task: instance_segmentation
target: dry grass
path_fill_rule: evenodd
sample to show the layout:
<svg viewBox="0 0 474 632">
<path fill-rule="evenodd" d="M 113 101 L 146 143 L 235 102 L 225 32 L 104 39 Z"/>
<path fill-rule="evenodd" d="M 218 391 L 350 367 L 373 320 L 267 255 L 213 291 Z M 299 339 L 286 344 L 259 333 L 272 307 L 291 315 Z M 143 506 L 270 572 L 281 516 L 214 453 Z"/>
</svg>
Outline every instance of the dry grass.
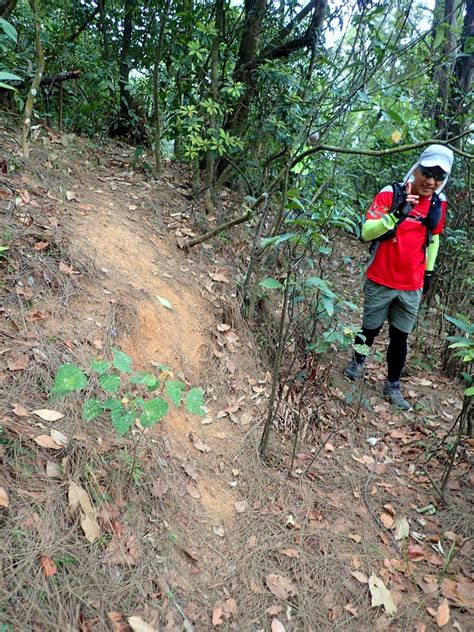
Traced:
<svg viewBox="0 0 474 632">
<path fill-rule="evenodd" d="M 401 603 L 393 621 L 371 606 L 369 591 L 350 574 L 356 568 L 368 575 L 382 572 L 385 558 L 403 559 L 403 553 L 379 520 L 387 502 L 415 522 L 414 506 L 433 501 L 433 491 L 408 469 L 422 449 L 417 445 L 401 449 L 390 436 L 391 429 L 409 427 L 405 418 L 385 418 L 383 405 L 376 414 L 364 405 L 357 415 L 338 392 L 348 395 L 348 387 L 339 376 L 343 357 L 326 358 L 326 369 L 306 392 L 303 413 L 311 418 L 297 443 L 295 468 L 289 473 L 299 392 L 283 411 L 270 442 L 270 467 L 259 460 L 257 449 L 265 413 L 266 396 L 253 397 L 247 378 L 262 378 L 267 368 L 257 357 L 258 344 L 233 298 L 218 294 L 209 301 L 209 321 L 228 323 L 240 337 L 240 347 L 219 360 L 211 355 L 220 334 L 213 330 L 208 338 L 199 381 L 215 399 L 211 402 L 216 411 L 245 396 L 240 412 L 249 410 L 254 424 L 243 428 L 229 419 L 206 428 L 209 442 L 224 428 L 224 444 L 215 439 L 210 454 L 199 455 L 186 436 L 193 424 L 182 420 L 183 436 L 179 442 L 172 424 L 165 421 L 157 431 L 145 435 L 139 445 L 135 481 L 130 485 L 133 440 L 117 438 L 106 416 L 88 424 L 81 419 L 81 399 L 93 391 L 51 402 L 47 398 L 57 368 L 68 361 L 85 368 L 96 355 L 105 353 L 138 330 L 141 293 L 136 288 L 110 301 L 104 296 L 93 257 L 70 242 L 67 228 L 45 229 L 49 217 L 38 212 L 29 228 L 19 225 L 9 209 L 10 248 L 6 265 L 6 285 L 2 290 L 5 315 L 0 328 L 10 349 L 0 357 L 7 364 L 11 351 L 23 350 L 30 361 L 22 371 L 2 371 L 2 409 L 4 432 L 0 436 L 1 484 L 8 490 L 11 506 L 0 514 L 0 624 L 9 624 L 11 630 L 104 632 L 112 630 L 108 612 L 142 616 L 160 630 L 182 630 L 184 621 L 198 632 L 212 630 L 211 615 L 216 602 L 232 597 L 237 601 L 238 614 L 223 623 L 218 630 L 269 630 L 272 618 L 265 610 L 277 603 L 282 609 L 278 616 L 289 632 L 339 630 L 413 630 L 416 621 L 428 622 L 425 607 L 437 604 L 409 583 L 400 591 Z M 449 490 L 449 505 L 428 519 L 427 534 L 450 530 L 467 538 L 471 533 L 465 455 L 453 477 L 460 487 Z M 10 411 L 17 402 L 29 408 L 52 407 L 66 415 L 54 426 L 72 439 L 65 449 L 53 453 L 37 446 L 31 438 L 44 431 L 33 424 L 38 420 L 15 418 Z M 68 514 L 68 480 L 73 480 L 86 490 L 100 515 L 101 537 L 91 545 L 85 540 L 78 518 Z M 351 457 L 370 454 L 366 438 L 377 434 L 393 459 L 384 473 L 374 474 Z M 73 185 L 73 178 L 62 180 L 62 172 L 21 166 L 39 181 L 38 196 Z M 287 600 L 277 599 L 267 588 L 265 578 L 270 572 L 285 576 L 297 586 L 298 595 Z M 126 555 L 128 538 L 135 537 L 133 556 L 126 564 L 109 564 L 105 552 L 116 532 Z M 201 282 L 215 262 L 204 248 L 186 263 L 196 266 Z M 202 496 L 198 501 L 189 495 L 189 465 L 195 468 Z M 65 470 L 62 480 L 46 477 L 46 460 L 53 460 Z M 51 577 L 44 577 L 40 556 L 51 556 L 59 570 Z M 68 153 L 85 150 L 80 146 L 58 149 L 54 165 L 68 165 Z M 330 433 L 334 450 L 321 449 L 307 477 L 303 474 L 316 450 L 325 444 Z M 381 400 L 372 394 L 373 385 L 365 382 L 362 395 L 378 408 Z M 454 573 L 466 563 L 467 545 L 448 571 Z M 468 614 L 458 610 L 454 616 L 468 630 Z M 389 586 L 396 592 L 403 578 L 392 573 Z M 247 506 L 243 513 L 234 512 L 234 502 L 245 498 Z M 439 569 L 420 564 L 417 574 L 439 573 Z M 61 260 L 80 275 L 60 273 Z M 34 250 L 37 241 L 49 241 L 48 250 Z M 185 293 L 194 281 L 188 277 L 179 287 Z M 159 195 L 147 211 L 161 210 Z M 35 310 L 45 314 L 46 319 L 28 319 Z M 170 204 L 168 187 L 163 187 L 163 204 Z M 350 603 L 358 612 L 357 618 L 343 608 Z M 214 534 L 215 526 L 224 526 L 224 538 Z M 284 549 L 296 550 L 297 558 L 283 554 Z M 154 486 L 159 479 L 164 485 L 159 494 Z M 16 292 L 20 280 L 27 295 Z M 172 202 L 180 203 L 176 190 Z M 362 536 L 358 543 L 349 534 Z M 229 371 L 228 359 L 236 366 Z"/>
</svg>

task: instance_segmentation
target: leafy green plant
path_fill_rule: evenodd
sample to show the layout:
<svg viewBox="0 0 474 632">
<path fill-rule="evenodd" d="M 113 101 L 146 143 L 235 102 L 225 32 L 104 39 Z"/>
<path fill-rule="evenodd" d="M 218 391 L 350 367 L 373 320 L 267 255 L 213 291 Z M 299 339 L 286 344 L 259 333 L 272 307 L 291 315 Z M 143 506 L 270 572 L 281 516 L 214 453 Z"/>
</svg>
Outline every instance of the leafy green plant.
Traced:
<svg viewBox="0 0 474 632">
<path fill-rule="evenodd" d="M 452 335 L 447 338 L 451 343 L 448 347 L 456 350 L 455 355 L 461 358 L 464 363 L 471 367 L 474 360 L 474 324 L 470 323 L 467 317 L 455 318 L 445 315 L 445 319 L 452 324 L 464 334 L 462 335 Z M 472 385 L 473 378 L 471 372 L 463 372 L 462 375 L 468 385 L 464 392 L 465 396 L 472 397 L 474 394 L 474 385 Z"/>
<path fill-rule="evenodd" d="M 17 31 L 11 23 L 0 17 L 0 51 L 4 55 L 12 48 L 16 45 L 18 37 Z M 6 70 L 2 63 L 0 66 L 0 88 L 12 90 L 16 89 L 8 83 L 4 83 L 7 81 L 21 81 L 21 77 Z"/>
<path fill-rule="evenodd" d="M 105 413 L 109 415 L 112 425 L 118 434 L 124 436 L 131 428 L 137 418 L 142 428 L 148 428 L 160 421 L 169 413 L 170 403 L 177 408 L 183 403 L 188 412 L 201 416 L 205 415 L 204 406 L 204 395 L 201 388 L 192 388 L 188 390 L 183 382 L 173 379 L 173 375 L 168 367 L 160 366 L 158 375 L 144 371 L 134 371 L 131 358 L 118 349 L 112 349 L 112 360 L 102 359 L 94 360 L 90 365 L 91 375 L 89 379 L 81 368 L 72 364 L 63 365 L 57 371 L 51 392 L 52 396 L 65 396 L 82 390 L 93 385 L 98 392 L 96 397 L 84 399 L 82 409 L 83 420 L 90 422 Z"/>
<path fill-rule="evenodd" d="M 163 365 L 158 367 L 158 376 L 151 372 L 134 370 L 131 357 L 117 349 L 112 349 L 112 359 L 96 359 L 90 365 L 90 377 L 79 367 L 72 364 L 62 365 L 57 371 L 51 393 L 52 397 L 60 397 L 91 388 L 96 391 L 95 397 L 87 397 L 82 402 L 82 415 L 85 422 L 90 422 L 104 414 L 109 416 L 113 427 L 120 436 L 125 436 L 131 429 L 137 419 L 140 425 L 140 432 L 134 439 L 133 450 L 122 454 L 122 458 L 129 468 L 128 487 L 133 480 L 137 485 L 141 481 L 143 472 L 138 466 L 138 445 L 146 429 L 151 427 L 166 417 L 170 409 L 170 404 L 178 409 L 182 403 L 188 412 L 201 416 L 205 415 L 203 390 L 199 388 L 186 389 L 186 385 L 181 381 L 175 379 L 170 369 Z"/>
</svg>

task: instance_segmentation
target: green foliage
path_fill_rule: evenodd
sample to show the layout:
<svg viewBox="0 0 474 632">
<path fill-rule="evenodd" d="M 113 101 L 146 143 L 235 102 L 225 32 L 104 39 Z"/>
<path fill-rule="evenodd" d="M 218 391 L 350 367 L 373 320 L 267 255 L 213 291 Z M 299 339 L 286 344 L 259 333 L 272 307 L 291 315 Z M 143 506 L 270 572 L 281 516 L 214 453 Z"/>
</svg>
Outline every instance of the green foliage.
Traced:
<svg viewBox="0 0 474 632">
<path fill-rule="evenodd" d="M 18 36 L 16 29 L 11 23 L 0 17 L 0 47 L 1 59 L 10 55 L 17 42 Z M 11 90 L 15 90 L 15 87 L 10 84 L 4 82 L 17 81 L 21 81 L 21 77 L 9 71 L 4 64 L 0 60 L 0 88 Z"/>
<path fill-rule="evenodd" d="M 57 372 L 54 380 L 54 384 L 51 393 L 54 395 L 62 396 L 80 390 L 86 386 L 87 382 L 86 376 L 80 368 L 74 365 L 68 364 L 60 367 Z"/>
<path fill-rule="evenodd" d="M 265 288 L 268 289 L 281 289 L 284 287 L 283 286 L 279 281 L 275 279 L 270 277 L 267 277 L 260 281 L 260 285 Z"/>
<path fill-rule="evenodd" d="M 85 397 L 82 406 L 82 415 L 85 422 L 90 422 L 108 412 L 113 427 L 120 436 L 126 435 L 138 418 L 142 428 L 148 428 L 165 418 L 169 411 L 169 403 L 163 396 L 164 394 L 177 409 L 182 402 L 184 395 L 184 404 L 187 411 L 200 416 L 204 415 L 204 392 L 199 388 L 192 388 L 187 391 L 184 383 L 177 380 L 169 379 L 172 375 L 168 367 L 163 366 L 159 367 L 159 374 L 142 371 L 134 372 L 132 358 L 117 349 L 112 349 L 112 361 L 100 359 L 92 361 L 90 365 L 91 377 L 88 379 L 85 373 L 77 366 L 69 364 L 60 367 L 57 372 L 51 394 L 57 396 L 66 395 L 86 389 L 95 391 L 95 397 Z M 159 388 L 159 395 L 151 395 Z"/>
<path fill-rule="evenodd" d="M 462 335 L 454 335 L 446 337 L 451 343 L 448 347 L 455 350 L 455 356 L 462 358 L 463 362 L 467 364 L 471 370 L 474 359 L 474 326 L 465 315 L 461 315 L 457 318 L 445 315 L 445 319 L 452 324 L 464 334 Z M 469 385 L 472 381 L 472 373 L 462 373 L 463 377 Z M 465 391 L 465 395 L 470 397 L 474 395 L 474 386 L 469 386 Z"/>
</svg>

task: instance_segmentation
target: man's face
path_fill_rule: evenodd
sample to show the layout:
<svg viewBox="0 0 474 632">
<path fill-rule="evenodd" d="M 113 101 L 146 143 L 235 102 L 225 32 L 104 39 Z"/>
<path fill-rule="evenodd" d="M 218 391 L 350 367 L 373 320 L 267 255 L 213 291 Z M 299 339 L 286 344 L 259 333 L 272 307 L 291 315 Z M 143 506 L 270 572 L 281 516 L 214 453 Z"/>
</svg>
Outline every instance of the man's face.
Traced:
<svg viewBox="0 0 474 632">
<path fill-rule="evenodd" d="M 412 186 L 412 192 L 421 197 L 430 197 L 445 179 L 446 175 L 440 167 L 426 167 L 418 166 L 413 173 L 414 179 Z"/>
</svg>

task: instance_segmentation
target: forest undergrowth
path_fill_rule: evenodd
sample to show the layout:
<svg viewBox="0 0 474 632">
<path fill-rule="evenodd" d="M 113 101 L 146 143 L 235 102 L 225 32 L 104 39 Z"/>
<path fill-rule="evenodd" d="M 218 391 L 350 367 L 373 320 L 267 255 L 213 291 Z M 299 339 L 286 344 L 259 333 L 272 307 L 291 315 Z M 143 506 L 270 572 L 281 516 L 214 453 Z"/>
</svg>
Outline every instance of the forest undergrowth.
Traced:
<svg viewBox="0 0 474 632">
<path fill-rule="evenodd" d="M 30 159 L 20 158 L 15 129 L 8 123 L 0 132 L 5 168 L 0 180 L 2 251 L 1 323 L 0 500 L 0 630 L 137 631 L 155 630 L 319 631 L 324 630 L 470 630 L 474 603 L 472 568 L 472 440 L 463 437 L 443 491 L 439 486 L 449 458 L 446 449 L 462 407 L 462 383 L 440 373 L 435 348 L 443 343 L 430 326 L 432 306 L 424 306 L 404 381 L 408 396 L 418 401 L 413 413 L 395 413 L 381 397 L 386 341 L 381 337 L 361 384 L 352 385 L 341 374 L 348 353 L 332 346 L 315 360 L 302 396 L 298 389 L 286 394 L 276 419 L 265 464 L 257 453 L 270 393 L 276 326 L 272 305 L 251 324 L 243 317 L 236 280 L 243 272 L 247 230 L 242 226 L 188 251 L 181 248 L 185 239 L 210 229 L 215 221 L 192 196 L 189 171 L 169 162 L 157 179 L 131 167 L 131 148 L 117 143 L 94 147 L 74 135 L 37 128 Z M 148 371 L 163 365 L 187 387 L 201 387 L 205 394 L 205 416 L 198 417 L 174 408 L 159 425 L 144 431 L 137 423 L 128 435 L 118 436 L 105 415 L 86 423 L 81 416 L 82 393 L 52 400 L 50 394 L 58 367 L 73 363 L 87 372 L 91 361 L 110 357 L 119 348 L 138 370 Z M 333 281 L 342 297 L 359 305 L 365 247 L 342 231 L 336 234 Z M 219 201 L 226 210 L 239 201 L 228 191 Z"/>
</svg>

